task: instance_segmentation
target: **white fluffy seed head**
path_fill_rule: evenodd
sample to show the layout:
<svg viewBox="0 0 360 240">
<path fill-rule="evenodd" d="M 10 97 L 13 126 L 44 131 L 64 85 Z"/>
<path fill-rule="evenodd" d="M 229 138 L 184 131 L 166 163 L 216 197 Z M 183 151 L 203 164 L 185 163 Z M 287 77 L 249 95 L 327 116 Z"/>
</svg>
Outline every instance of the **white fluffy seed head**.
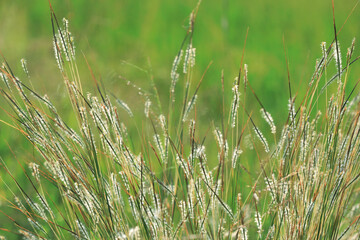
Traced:
<svg viewBox="0 0 360 240">
<path fill-rule="evenodd" d="M 148 98 L 145 103 L 145 107 L 144 112 L 146 117 L 149 118 L 149 114 L 150 110 L 151 102 Z"/>
<path fill-rule="evenodd" d="M 242 153 L 243 151 L 241 149 L 237 148 L 235 148 L 232 155 L 232 168 L 235 168 L 237 163 L 237 161 L 239 157 Z"/>
<path fill-rule="evenodd" d="M 242 225 L 239 227 L 239 239 L 242 240 L 248 240 L 248 231 L 246 226 Z"/>
<path fill-rule="evenodd" d="M 183 50 L 181 50 L 175 58 L 173 62 L 172 68 L 170 76 L 172 81 L 171 82 L 171 93 L 174 93 L 175 89 L 175 86 L 177 81 L 179 77 L 179 73 L 177 71 L 179 64 L 181 60 L 183 54 Z"/>
<path fill-rule="evenodd" d="M 265 152 L 269 152 L 270 151 L 268 143 L 266 139 L 259 129 L 255 127 L 254 126 L 254 131 L 256 135 L 259 139 L 263 145 L 265 150 Z"/>
<path fill-rule="evenodd" d="M 22 58 L 21 61 L 21 65 L 23 69 L 23 71 L 27 74 L 25 75 L 29 76 L 29 74 L 27 66 L 27 61 L 26 60 Z"/>
<path fill-rule="evenodd" d="M 333 49 L 333 54 L 335 62 L 335 66 L 337 70 L 338 69 L 340 76 L 339 74 L 338 81 L 338 85 L 341 81 L 341 77 L 342 65 L 342 59 L 341 54 L 340 45 L 338 41 L 336 41 L 334 46 Z"/>
<path fill-rule="evenodd" d="M 237 81 L 235 78 L 234 84 L 232 90 L 233 94 L 233 98 L 231 106 L 231 126 L 233 129 L 236 125 L 236 121 L 238 110 L 238 108 L 240 104 L 240 93 L 238 87 Z"/>
<path fill-rule="evenodd" d="M 58 67 L 62 73 L 64 71 L 61 57 L 61 53 L 59 49 L 58 44 L 56 39 L 54 39 L 53 44 L 53 46 L 55 57 Z"/>
<path fill-rule="evenodd" d="M 35 163 L 31 162 L 30 164 L 29 162 L 29 168 L 30 168 L 32 172 L 32 177 L 33 175 L 38 182 L 40 179 L 39 169 L 39 165 Z"/>
<path fill-rule="evenodd" d="M 162 113 L 159 117 L 160 124 L 163 131 L 164 132 L 166 132 L 166 119 L 164 115 Z"/>
<path fill-rule="evenodd" d="M 258 232 L 260 238 L 261 238 L 262 228 L 262 218 L 258 211 L 256 211 L 255 214 L 255 222 L 257 226 L 258 230 L 257 232 Z"/>
<path fill-rule="evenodd" d="M 190 43 L 187 48 L 185 54 L 185 56 L 183 68 L 183 73 L 187 73 L 189 67 L 192 68 L 194 67 L 195 63 L 196 48 L 193 48 L 191 43 Z"/>
<path fill-rule="evenodd" d="M 182 221 L 185 222 L 187 217 L 187 209 L 185 201 L 181 200 L 180 199 L 179 205 L 181 216 Z"/>
<path fill-rule="evenodd" d="M 266 121 L 269 125 L 271 129 L 271 133 L 274 134 L 276 134 L 276 127 L 274 123 L 273 119 L 270 113 L 265 111 L 262 107 L 260 111 L 262 116 Z"/>
<path fill-rule="evenodd" d="M 326 44 L 326 43 L 327 42 L 322 42 L 321 44 L 321 48 L 324 60 L 324 62 L 327 57 Z"/>
</svg>

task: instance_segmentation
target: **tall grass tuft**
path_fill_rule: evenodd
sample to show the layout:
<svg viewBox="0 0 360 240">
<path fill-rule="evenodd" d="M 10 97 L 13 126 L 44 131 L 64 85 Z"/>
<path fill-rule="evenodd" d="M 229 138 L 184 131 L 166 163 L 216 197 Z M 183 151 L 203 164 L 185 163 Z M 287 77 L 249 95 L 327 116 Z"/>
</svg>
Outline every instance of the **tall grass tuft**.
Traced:
<svg viewBox="0 0 360 240">
<path fill-rule="evenodd" d="M 319 51 L 323 55 L 317 62 L 314 73 L 307 83 L 305 96 L 292 93 L 289 79 L 289 107 L 287 117 L 282 123 L 276 123 L 253 89 L 247 76 L 247 65 L 242 63 L 238 76 L 232 86 L 228 86 L 222 75 L 222 87 L 233 92 L 231 103 L 224 100 L 222 123 L 199 121 L 197 117 L 197 99 L 201 100 L 200 87 L 206 73 L 199 79 L 194 79 L 195 51 L 192 40 L 198 5 L 190 16 L 188 30 L 174 61 L 169 79 L 169 110 L 164 110 L 154 84 L 153 92 L 143 94 L 144 113 L 133 112 L 126 102 L 110 94 L 100 85 L 89 66 L 97 92 L 87 94 L 82 88 L 73 39 L 66 18 L 60 23 L 51 9 L 54 52 L 77 125 L 73 128 L 64 120 L 48 96 L 42 96 L 16 76 L 5 58 L 1 70 L 1 94 L 13 111 L 5 113 L 14 120 L 5 123 L 23 134 L 38 153 L 33 161 L 27 163 L 29 170 L 19 163 L 32 190 L 28 192 L 2 159 L 1 166 L 12 178 L 19 189 L 8 189 L 14 199 L 6 198 L 7 206 L 18 211 L 20 215 L 10 216 L 3 212 L 18 230 L 17 234 L 27 239 L 219 239 L 358 239 L 360 214 L 359 180 L 360 172 L 360 103 L 356 85 L 348 79 L 349 68 L 358 58 L 353 57 L 355 41 L 350 46 L 345 57 L 341 55 L 337 38 L 327 47 L 323 42 Z M 248 111 L 245 101 L 249 88 L 259 104 L 261 111 Z M 125 126 L 124 119 L 133 119 L 138 114 L 143 117 L 141 130 L 134 124 Z M 137 129 L 139 140 L 134 141 L 127 129 Z M 32 77 L 23 59 L 22 65 L 27 76 Z M 177 94 L 179 83 L 184 83 L 183 94 Z M 210 125 L 203 136 L 200 130 Z"/>
</svg>

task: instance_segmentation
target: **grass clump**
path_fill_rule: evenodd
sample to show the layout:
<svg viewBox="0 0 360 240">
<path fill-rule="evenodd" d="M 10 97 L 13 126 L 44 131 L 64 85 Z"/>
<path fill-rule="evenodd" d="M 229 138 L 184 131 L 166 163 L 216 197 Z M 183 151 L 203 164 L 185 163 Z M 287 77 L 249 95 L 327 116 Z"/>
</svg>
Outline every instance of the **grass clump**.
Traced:
<svg viewBox="0 0 360 240">
<path fill-rule="evenodd" d="M 38 154 L 34 161 L 27 162 L 30 170 L 22 169 L 32 190 L 27 191 L 2 160 L 2 166 L 18 185 L 19 194 L 14 193 L 14 200 L 7 198 L 7 204 L 21 214 L 8 217 L 18 229 L 17 233 L 27 239 L 163 239 L 182 238 L 203 239 L 355 239 L 359 237 L 359 206 L 360 147 L 359 96 L 356 92 L 357 83 L 352 86 L 348 78 L 349 67 L 359 58 L 353 58 L 355 40 L 343 60 L 337 38 L 327 47 L 325 43 L 321 44 L 322 57 L 317 61 L 314 74 L 306 86 L 306 94 L 302 97 L 292 93 L 289 77 L 289 96 L 288 113 L 280 132 L 272 117 L 254 91 L 247 77 L 247 65 L 242 63 L 239 73 L 232 86 L 232 100 L 228 103 L 224 96 L 221 122 L 200 122 L 197 118 L 197 96 L 206 71 L 200 80 L 194 79 L 195 51 L 192 41 L 197 8 L 191 14 L 187 34 L 173 63 L 167 111 L 160 99 L 155 84 L 150 92 L 139 89 L 139 100 L 145 105 L 140 128 L 136 123 L 136 113 L 99 83 L 89 67 L 97 93 L 83 93 L 78 69 L 74 43 L 66 18 L 61 24 L 51 10 L 55 56 L 78 126 L 70 127 L 47 96 L 42 96 L 15 76 L 5 59 L 1 71 L 1 94 L 13 110 L 7 113 L 14 121 L 6 123 L 21 132 L 34 147 Z M 246 109 L 246 100 L 251 93 L 260 105 L 260 114 Z M 269 125 L 261 130 L 257 114 Z M 182 96 L 177 92 L 179 81 L 184 83 Z M 222 93 L 228 87 L 222 74 Z M 22 61 L 25 73 L 30 77 L 26 62 Z M 137 130 L 137 136 L 130 135 L 129 128 Z M 130 119 L 130 123 L 124 124 L 125 119 Z"/>
</svg>

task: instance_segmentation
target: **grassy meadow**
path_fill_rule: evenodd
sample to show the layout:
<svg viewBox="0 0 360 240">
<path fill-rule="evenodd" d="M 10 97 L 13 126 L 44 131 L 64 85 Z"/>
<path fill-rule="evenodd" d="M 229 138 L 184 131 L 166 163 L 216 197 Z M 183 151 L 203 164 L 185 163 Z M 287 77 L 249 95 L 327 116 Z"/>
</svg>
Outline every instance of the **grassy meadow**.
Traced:
<svg viewBox="0 0 360 240">
<path fill-rule="evenodd" d="M 7 239 L 312 239 L 358 239 L 360 230 L 359 194 L 360 156 L 359 90 L 356 86 L 360 75 L 358 43 L 360 12 L 356 1 L 294 1 L 202 1 L 200 5 L 195 0 L 173 1 L 115 1 L 53 0 L 51 10 L 47 1 L 0 0 L 0 50 L 2 54 L 0 116 L 0 235 Z"/>
</svg>

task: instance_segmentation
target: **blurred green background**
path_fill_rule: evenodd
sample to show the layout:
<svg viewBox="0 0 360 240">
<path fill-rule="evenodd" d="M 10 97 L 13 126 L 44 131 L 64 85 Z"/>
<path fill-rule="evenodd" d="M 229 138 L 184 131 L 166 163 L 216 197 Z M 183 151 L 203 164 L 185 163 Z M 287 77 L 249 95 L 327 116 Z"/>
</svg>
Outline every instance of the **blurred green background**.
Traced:
<svg viewBox="0 0 360 240">
<path fill-rule="evenodd" d="M 231 84 L 238 71 L 247 28 L 249 32 L 244 61 L 249 67 L 249 79 L 268 110 L 275 115 L 286 107 L 288 95 L 286 93 L 287 76 L 283 46 L 283 38 L 285 39 L 294 91 L 299 91 L 299 82 L 308 82 L 314 68 L 316 58 L 321 56 L 320 45 L 322 41 L 331 42 L 334 36 L 333 29 L 331 0 L 321 0 L 287 1 L 283 0 L 269 1 L 258 0 L 250 1 L 232 1 L 228 0 L 208 1 L 204 0 L 201 5 L 195 28 L 194 45 L 197 49 L 196 77 L 200 77 L 210 61 L 214 62 L 204 82 L 201 93 L 209 104 L 216 105 L 220 98 L 219 91 L 221 70 L 224 69 L 226 82 Z M 83 83 L 91 89 L 92 85 L 81 52 L 87 57 L 97 76 L 101 78 L 109 89 L 122 90 L 124 81 L 117 76 L 121 75 L 146 89 L 148 82 L 144 73 L 122 62 L 126 61 L 145 69 L 149 69 L 149 61 L 157 85 L 161 91 L 168 92 L 171 65 L 185 34 L 190 12 L 196 6 L 197 0 L 167 1 L 161 0 L 141 1 L 115 0 L 111 1 L 75 0 L 53 0 L 52 3 L 59 19 L 66 16 L 70 21 L 70 28 L 75 37 L 79 63 L 83 70 Z M 0 0 L 0 49 L 18 75 L 22 74 L 20 58 L 27 59 L 34 86 L 43 92 L 61 100 L 63 87 L 53 54 L 52 43 L 52 33 L 49 10 L 47 0 Z M 339 36 L 344 55 L 353 37 L 359 36 L 358 23 L 360 19 L 359 9 L 355 9 Z M 335 1 L 335 11 L 337 27 L 341 27 L 357 1 L 351 0 Z M 217 108 L 209 108 L 206 114 L 216 118 Z"/>
<path fill-rule="evenodd" d="M 231 85 L 238 72 L 246 33 L 249 28 L 244 60 L 249 65 L 249 80 L 266 108 L 274 117 L 276 123 L 282 124 L 286 113 L 288 96 L 286 67 L 283 40 L 284 38 L 289 62 L 291 79 L 294 92 L 302 93 L 313 72 L 316 58 L 321 57 L 320 42 L 325 41 L 329 44 L 334 37 L 331 0 L 275 0 L 271 1 L 261 0 L 203 0 L 197 17 L 193 42 L 196 49 L 196 68 L 194 78 L 197 82 L 209 62 L 214 61 L 199 92 L 199 101 L 205 103 L 199 117 L 205 118 L 218 119 L 221 102 L 220 79 L 222 68 L 225 74 L 225 83 L 228 88 L 226 97 L 231 98 Z M 126 85 L 126 81 L 118 76 L 122 76 L 145 89 L 149 89 L 149 80 L 144 72 L 126 62 L 147 70 L 151 69 L 161 96 L 167 96 L 170 82 L 170 72 L 173 60 L 178 51 L 187 29 L 189 15 L 198 2 L 194 0 L 109 0 L 105 1 L 85 0 L 51 0 L 58 18 L 67 17 L 70 22 L 70 30 L 75 37 L 78 61 L 85 90 L 92 91 L 94 86 L 81 53 L 86 56 L 97 77 L 102 79 L 105 86 L 134 108 L 143 111 L 143 105 L 139 106 L 136 102 L 136 91 Z M 24 77 L 20 63 L 21 58 L 27 59 L 33 86 L 43 94 L 47 93 L 57 106 L 65 112 L 69 108 L 60 74 L 53 56 L 52 33 L 48 0 L 0 0 L 0 49 L 14 71 L 20 77 Z M 29 160 L 33 155 L 32 147 L 18 132 L 1 123 L 0 128 L 0 155 L 14 172 L 21 171 L 15 158 Z M 360 9 L 356 8 L 339 35 L 344 60 L 347 48 L 354 37 L 360 38 Z M 341 27 L 358 1 L 350 0 L 335 0 L 335 12 L 337 28 Z M 359 78 L 360 68 L 357 63 L 350 73 L 350 81 L 354 82 Z M 247 103 L 248 109 L 259 109 L 255 100 Z M 1 214 L 0 219 L 0 227 L 9 227 L 5 223 Z M 0 119 L 8 119 L 4 111 L 0 111 Z M 0 194 L 4 195 L 5 187 L 1 186 Z M 355 57 L 359 52 L 356 44 Z M 0 105 L 4 105 L 5 101 L 1 98 Z M 5 180 L 4 170 L 0 172 Z M 0 199 L 0 204 L 5 205 L 4 201 Z"/>
</svg>

